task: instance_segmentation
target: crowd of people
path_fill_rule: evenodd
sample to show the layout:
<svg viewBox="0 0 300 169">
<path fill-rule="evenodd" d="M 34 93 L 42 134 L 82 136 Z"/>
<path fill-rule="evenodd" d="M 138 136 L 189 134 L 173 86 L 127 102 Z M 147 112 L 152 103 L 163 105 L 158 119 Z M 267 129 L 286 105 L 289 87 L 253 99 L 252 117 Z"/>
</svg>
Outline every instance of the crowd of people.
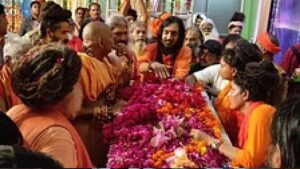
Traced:
<svg viewBox="0 0 300 169">
<path fill-rule="evenodd" d="M 121 90 L 136 81 L 148 81 L 160 79 L 170 79 L 193 85 L 201 85 L 210 96 L 231 143 L 221 142 L 198 130 L 192 130 L 191 134 L 195 139 L 206 140 L 209 145 L 231 160 L 234 165 L 247 168 L 267 167 L 278 168 L 293 168 L 300 167 L 300 161 L 298 156 L 300 139 L 298 132 L 300 128 L 299 80 L 300 76 L 300 48 L 299 43 L 288 50 L 281 64 L 277 65 L 273 60 L 274 55 L 280 51 L 280 43 L 274 34 L 262 33 L 258 36 L 256 43 L 250 43 L 241 36 L 244 26 L 244 13 L 236 12 L 228 24 L 228 36 L 220 37 L 213 20 L 203 15 L 196 15 L 192 26 L 186 28 L 184 20 L 165 11 L 154 19 L 148 16 L 145 4 L 140 3 L 139 11 L 133 10 L 129 0 L 124 0 L 118 12 L 105 21 L 101 16 L 101 6 L 97 3 L 91 3 L 88 9 L 79 6 L 74 12 L 74 19 L 72 19 L 72 12 L 51 1 L 43 2 L 31 1 L 31 16 L 24 19 L 19 34 L 12 37 L 7 36 L 7 22 L 4 6 L 0 4 L 0 58 L 1 63 L 0 84 L 0 167 L 73 168 L 81 168 L 106 167 L 108 145 L 102 141 L 102 125 L 113 118 L 126 103 L 121 95 Z"/>
</svg>

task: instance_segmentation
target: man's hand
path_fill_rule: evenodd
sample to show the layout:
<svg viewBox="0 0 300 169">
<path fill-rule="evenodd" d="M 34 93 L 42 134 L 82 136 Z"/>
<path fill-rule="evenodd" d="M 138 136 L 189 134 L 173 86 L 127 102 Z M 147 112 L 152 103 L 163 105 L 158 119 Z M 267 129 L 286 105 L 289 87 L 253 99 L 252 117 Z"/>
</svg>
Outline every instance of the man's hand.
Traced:
<svg viewBox="0 0 300 169">
<path fill-rule="evenodd" d="M 294 70 L 293 77 L 296 78 L 300 77 L 300 68 L 297 68 Z"/>
<path fill-rule="evenodd" d="M 132 56 L 133 54 L 128 48 L 125 44 L 121 43 L 118 43 L 118 44 L 114 46 L 115 51 L 116 49 L 117 56 L 126 56 L 129 60 L 133 60 Z"/>
<path fill-rule="evenodd" d="M 151 63 L 150 64 L 150 69 L 154 71 L 155 72 L 155 76 L 161 78 L 161 79 L 165 79 L 170 78 L 171 74 L 170 76 L 169 69 L 173 68 L 172 67 L 172 66 L 167 65 L 159 63 L 160 62 L 153 62 Z"/>
<path fill-rule="evenodd" d="M 192 129 L 190 133 L 190 135 L 193 139 L 198 140 L 202 140 L 207 142 L 208 144 L 209 145 L 210 145 L 214 143 L 218 142 L 218 140 L 201 131 L 197 129 Z"/>
</svg>

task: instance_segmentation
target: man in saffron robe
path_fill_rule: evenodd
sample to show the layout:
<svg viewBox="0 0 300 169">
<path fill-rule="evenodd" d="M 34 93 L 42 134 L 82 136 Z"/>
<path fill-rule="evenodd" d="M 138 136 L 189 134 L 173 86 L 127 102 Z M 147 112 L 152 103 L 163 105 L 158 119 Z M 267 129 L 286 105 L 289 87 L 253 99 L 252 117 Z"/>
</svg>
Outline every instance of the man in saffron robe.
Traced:
<svg viewBox="0 0 300 169">
<path fill-rule="evenodd" d="M 116 90 L 118 85 L 123 82 L 122 71 L 125 70 L 122 66 L 122 59 L 116 56 L 108 56 L 111 52 L 114 44 L 111 31 L 108 25 L 100 22 L 92 22 L 84 27 L 83 34 L 83 44 L 85 53 L 79 53 L 83 64 L 80 75 L 80 83 L 82 86 L 84 98 L 82 109 L 76 116 L 78 116 L 72 121 L 81 136 L 95 165 L 100 167 L 105 166 L 107 157 L 108 145 L 103 142 L 102 133 L 102 122 L 109 119 L 114 111 L 114 107 L 116 100 Z"/>
<path fill-rule="evenodd" d="M 143 55 L 138 58 L 139 66 L 139 72 L 145 75 L 150 72 L 153 71 L 156 77 L 163 79 L 172 78 L 176 78 L 182 81 L 189 72 L 192 57 L 191 55 L 191 51 L 188 47 L 184 46 L 185 32 L 183 23 L 181 19 L 177 17 L 171 16 L 162 24 L 158 38 L 158 41 L 159 42 L 147 45 L 143 53 Z"/>
</svg>

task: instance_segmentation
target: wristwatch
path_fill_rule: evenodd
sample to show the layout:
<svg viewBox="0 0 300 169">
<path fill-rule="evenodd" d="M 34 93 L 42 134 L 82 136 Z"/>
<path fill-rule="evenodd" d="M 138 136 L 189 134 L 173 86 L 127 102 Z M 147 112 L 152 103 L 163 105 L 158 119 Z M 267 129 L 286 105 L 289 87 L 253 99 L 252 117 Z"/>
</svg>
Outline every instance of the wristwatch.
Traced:
<svg viewBox="0 0 300 169">
<path fill-rule="evenodd" d="M 219 140 L 210 144 L 210 147 L 215 150 L 218 150 L 219 148 L 222 144 L 222 142 L 220 142 Z"/>
</svg>

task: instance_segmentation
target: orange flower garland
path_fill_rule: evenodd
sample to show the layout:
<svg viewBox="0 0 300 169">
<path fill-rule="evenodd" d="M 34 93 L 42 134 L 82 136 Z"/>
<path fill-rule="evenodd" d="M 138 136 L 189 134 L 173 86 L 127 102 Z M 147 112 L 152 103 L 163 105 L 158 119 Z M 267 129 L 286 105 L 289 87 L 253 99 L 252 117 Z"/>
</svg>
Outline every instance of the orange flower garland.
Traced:
<svg viewBox="0 0 300 169">
<path fill-rule="evenodd" d="M 162 150 L 158 150 L 157 152 L 152 155 L 152 158 L 154 165 L 155 168 L 160 168 L 165 161 L 167 159 L 172 156 L 174 156 L 174 152 L 168 153 Z"/>
<path fill-rule="evenodd" d="M 210 109 L 206 106 L 202 109 L 204 110 L 199 110 L 191 108 L 184 107 L 184 105 L 182 104 L 177 107 L 173 106 L 171 103 L 167 102 L 162 106 L 162 107 L 157 110 L 158 113 L 176 115 L 182 112 L 184 112 L 184 114 L 186 118 L 190 118 L 194 113 L 194 112 L 198 112 L 196 115 L 198 119 L 204 123 L 208 128 L 212 128 L 214 132 L 215 137 L 219 139 L 221 138 L 221 124 L 213 115 Z"/>
</svg>

